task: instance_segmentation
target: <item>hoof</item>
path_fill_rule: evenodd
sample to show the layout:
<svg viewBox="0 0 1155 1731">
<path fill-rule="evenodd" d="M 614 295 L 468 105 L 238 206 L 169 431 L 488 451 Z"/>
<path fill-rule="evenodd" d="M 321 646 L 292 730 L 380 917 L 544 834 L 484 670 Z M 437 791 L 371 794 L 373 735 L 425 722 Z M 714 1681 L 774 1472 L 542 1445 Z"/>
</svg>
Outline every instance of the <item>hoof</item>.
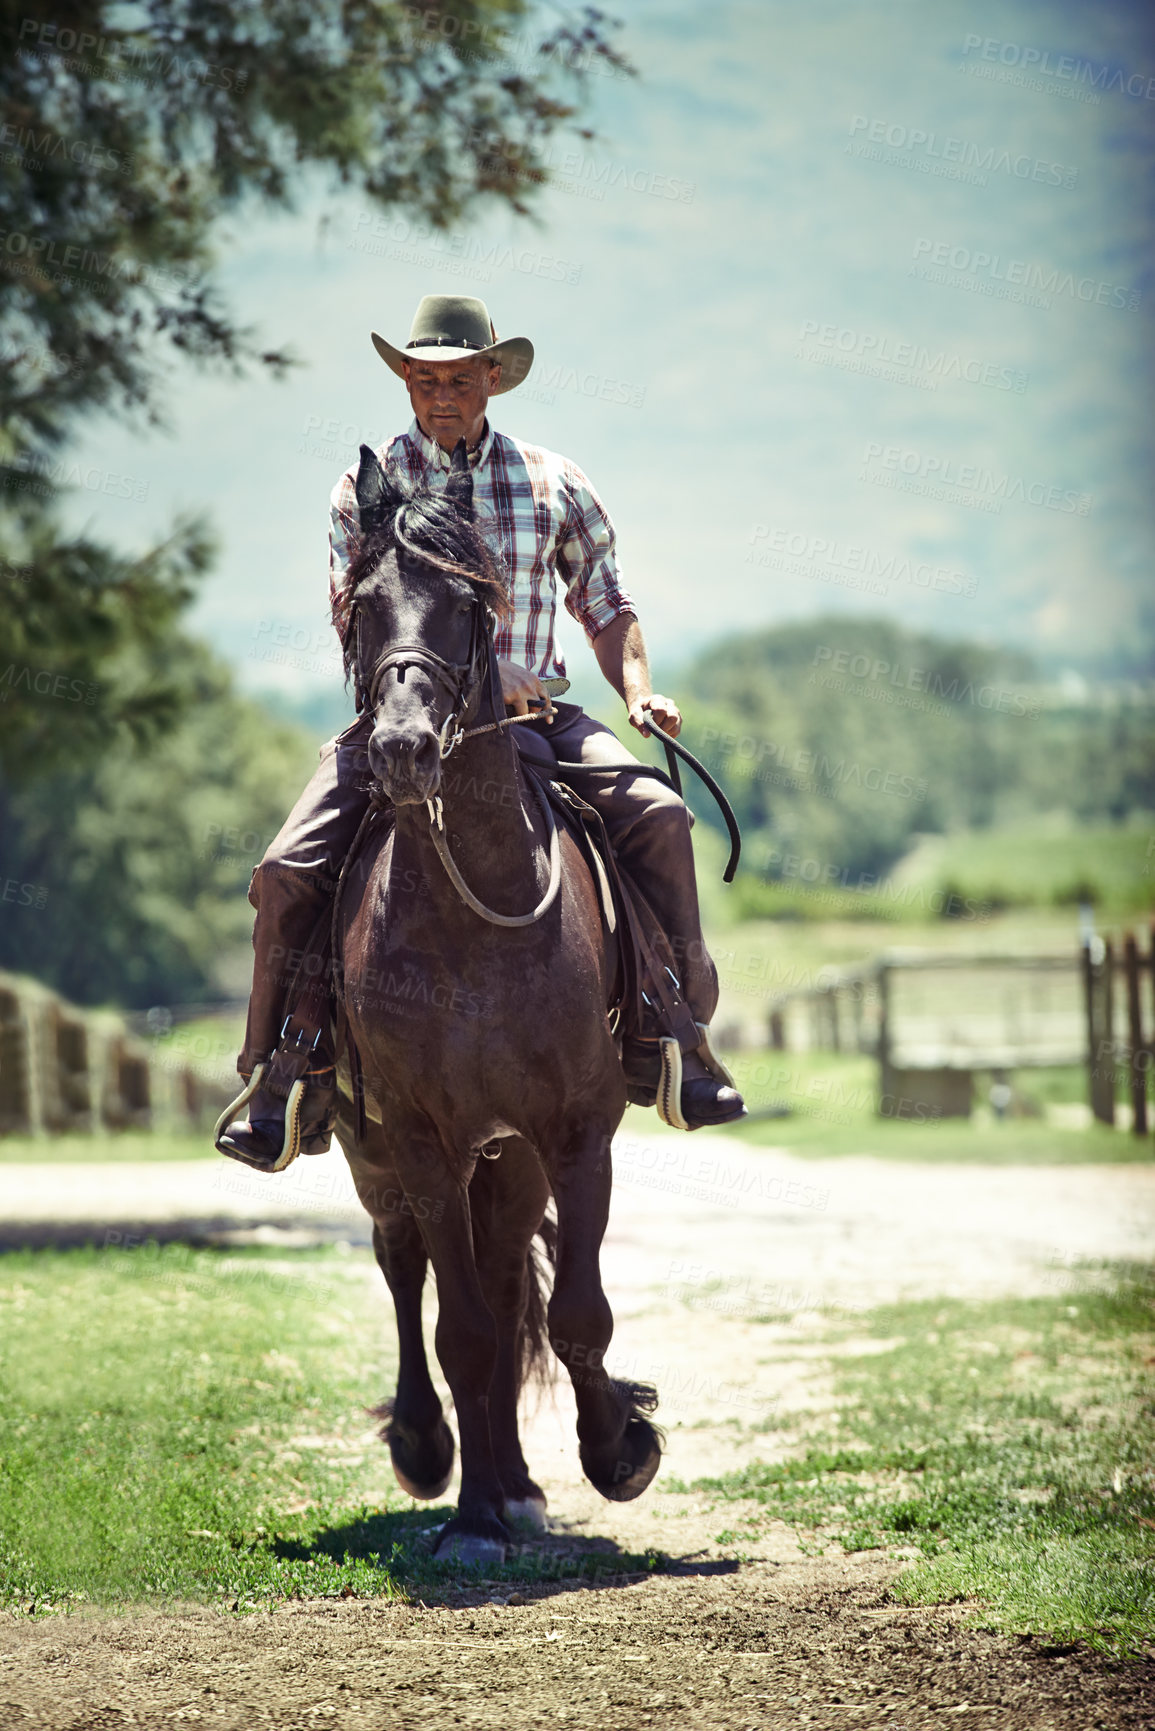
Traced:
<svg viewBox="0 0 1155 1731">
<path fill-rule="evenodd" d="M 400 1487 L 409 1495 L 420 1500 L 435 1500 L 444 1495 L 453 1475 L 455 1445 L 452 1433 L 443 1419 L 432 1436 L 423 1436 L 404 1431 L 392 1423 L 381 1433 L 389 1445 L 394 1473 Z"/>
<path fill-rule="evenodd" d="M 408 1478 L 394 1459 L 393 1465 L 395 1477 L 401 1489 L 415 1499 L 431 1501 L 439 1499 L 447 1490 L 452 1478 L 452 1466 L 442 1479 L 431 1484 L 424 1484 Z"/>
<path fill-rule="evenodd" d="M 503 1506 L 502 1512 L 503 1518 L 509 1525 L 526 1529 L 537 1534 L 545 1534 L 548 1530 L 548 1523 L 546 1513 L 546 1502 L 544 1498 L 529 1497 L 525 1498 L 507 1500 Z"/>
<path fill-rule="evenodd" d="M 475 1532 L 448 1532 L 439 1538 L 432 1556 L 436 1563 L 460 1563 L 467 1568 L 499 1568 L 506 1559 L 506 1545 L 502 1539 L 486 1539 Z"/>
<path fill-rule="evenodd" d="M 604 1498 L 618 1502 L 634 1500 L 645 1491 L 655 1476 L 661 1461 L 661 1440 L 655 1428 L 644 1417 L 634 1416 L 627 1424 L 620 1447 L 620 1458 L 613 1463 L 609 1476 L 598 1477 L 585 1468 L 589 1480 Z"/>
</svg>

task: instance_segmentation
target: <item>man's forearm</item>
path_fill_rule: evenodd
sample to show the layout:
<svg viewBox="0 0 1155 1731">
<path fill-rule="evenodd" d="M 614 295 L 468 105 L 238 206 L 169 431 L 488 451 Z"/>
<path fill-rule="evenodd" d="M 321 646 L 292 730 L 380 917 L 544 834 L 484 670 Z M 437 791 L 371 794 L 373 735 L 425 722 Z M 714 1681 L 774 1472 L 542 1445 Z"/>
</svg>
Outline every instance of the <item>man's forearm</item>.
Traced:
<svg viewBox="0 0 1155 1731">
<path fill-rule="evenodd" d="M 634 614 L 619 615 L 593 639 L 593 649 L 604 677 L 625 701 L 627 708 L 651 695 L 651 681 L 647 655 L 641 627 Z"/>
<path fill-rule="evenodd" d="M 653 691 L 645 644 L 640 624 L 634 614 L 621 614 L 593 640 L 593 648 L 604 676 L 625 701 L 631 724 L 648 738 L 647 714 L 674 737 L 683 725 L 678 707 L 672 700 Z"/>
</svg>

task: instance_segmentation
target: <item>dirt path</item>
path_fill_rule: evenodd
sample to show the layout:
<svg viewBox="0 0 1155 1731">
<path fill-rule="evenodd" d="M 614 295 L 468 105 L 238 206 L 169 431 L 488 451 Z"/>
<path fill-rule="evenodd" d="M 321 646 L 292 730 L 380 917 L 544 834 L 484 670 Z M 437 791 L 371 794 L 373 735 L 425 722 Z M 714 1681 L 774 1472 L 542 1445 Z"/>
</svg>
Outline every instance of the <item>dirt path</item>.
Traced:
<svg viewBox="0 0 1155 1731">
<path fill-rule="evenodd" d="M 865 1306 L 909 1296 L 985 1296 L 1053 1290 L 1057 1267 L 1078 1259 L 1149 1257 L 1155 1233 L 1155 1166 L 984 1167 L 900 1164 L 874 1158 L 802 1159 L 783 1150 L 751 1149 L 720 1136 L 649 1135 L 631 1128 L 615 1142 L 615 1190 L 604 1256 L 605 1277 L 619 1318 L 659 1288 L 723 1280 L 743 1309 L 742 1290 L 757 1291 L 768 1307 Z M 0 1249 L 23 1243 L 99 1242 L 109 1231 L 170 1237 L 256 1233 L 286 1243 L 337 1238 L 368 1244 L 367 1219 L 356 1200 L 344 1159 L 337 1150 L 269 1179 L 225 1160 L 77 1165 L 0 1165 Z M 653 1114 L 630 1114 L 646 1130 Z"/>
<path fill-rule="evenodd" d="M 629 1587 L 551 1593 L 523 1606 L 469 1601 L 434 1609 L 351 1602 L 293 1605 L 238 1621 L 210 1612 L 17 1626 L 0 1624 L 0 1715 L 6 1730 L 96 1731 L 129 1726 L 155 1731 L 183 1721 L 225 1728 L 406 1728 L 450 1725 L 512 1731 L 553 1724 L 588 1731 L 631 1731 L 646 1725 L 742 1731 L 805 1725 L 915 1731 L 978 1727 L 985 1731 L 1074 1731 L 1151 1726 L 1155 1664 L 1119 1670 L 1083 1657 L 961 1630 L 955 1612 L 897 1610 L 882 1601 L 887 1571 L 875 1561 L 803 1566 L 786 1559 L 729 1574 L 654 1579 Z"/>
<path fill-rule="evenodd" d="M 1155 1725 L 1155 1664 L 1121 1669 L 1089 1656 L 966 1629 L 964 1608 L 907 1611 L 886 1603 L 885 1586 L 902 1564 L 872 1554 L 807 1556 L 785 1527 L 749 1541 L 719 1543 L 720 1513 L 661 1488 L 663 1475 L 689 1480 L 786 1447 L 791 1412 L 828 1401 L 818 1307 L 860 1308 L 900 1297 L 1055 1292 L 1079 1259 L 1149 1257 L 1155 1214 L 1155 1173 L 1137 1166 L 1009 1169 L 899 1166 L 871 1159 L 806 1162 L 776 1151 L 746 1151 L 722 1139 L 631 1136 L 619 1140 L 614 1211 L 603 1264 L 617 1322 L 610 1369 L 658 1382 L 670 1444 L 662 1476 L 637 1504 L 607 1505 L 579 1477 L 568 1391 L 543 1402 L 527 1421 L 527 1454 L 549 1497 L 556 1547 L 655 1548 L 678 1560 L 676 1574 L 573 1590 L 562 1584 L 524 1590 L 527 1603 L 505 1602 L 511 1589 L 483 1585 L 432 1608 L 352 1601 L 293 1605 L 241 1619 L 209 1611 L 0 1624 L 0 1725 L 57 1730 L 202 1721 L 218 1726 L 468 1726 L 517 1731 L 547 1723 L 595 1731 L 650 1725 L 733 1727 L 846 1725 L 903 1731 L 950 1726 L 1065 1731 Z M 327 1237 L 367 1238 L 341 1161 L 301 1162 L 274 1184 L 211 1162 L 165 1167 L 5 1168 L 5 1241 L 64 1239 L 102 1219 L 113 1232 L 208 1230 L 237 1242 L 256 1234 L 289 1244 Z M 786 1429 L 751 1436 L 749 1427 L 773 1414 Z M 730 1504 L 724 1521 L 740 1528 L 744 1505 Z M 873 1350 L 865 1331 L 846 1350 Z"/>
</svg>

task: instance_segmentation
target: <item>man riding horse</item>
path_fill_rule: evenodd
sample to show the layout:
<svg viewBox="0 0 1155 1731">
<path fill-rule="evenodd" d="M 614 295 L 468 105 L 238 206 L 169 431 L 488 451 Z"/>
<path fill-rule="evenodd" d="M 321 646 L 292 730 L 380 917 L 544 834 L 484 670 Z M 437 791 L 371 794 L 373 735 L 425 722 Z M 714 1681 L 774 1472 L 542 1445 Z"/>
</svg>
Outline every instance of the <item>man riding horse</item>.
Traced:
<svg viewBox="0 0 1155 1731">
<path fill-rule="evenodd" d="M 455 448 L 464 440 L 479 517 L 488 524 L 505 565 L 514 610 L 496 631 L 500 681 L 507 710 L 527 716 L 533 703 L 553 714 L 548 681 L 564 680 L 564 663 L 555 638 L 556 583 L 562 578 L 566 608 L 582 625 L 605 677 L 625 702 L 631 724 L 645 735 L 647 715 L 674 737 L 682 726 L 677 704 L 652 690 L 641 626 L 616 566 L 614 529 L 601 501 L 582 471 L 566 458 L 495 431 L 487 418 L 488 400 L 520 385 L 533 362 L 533 347 L 524 337 L 498 341 L 485 303 L 472 297 L 428 296 L 421 300 L 404 350 L 372 334 L 377 353 L 406 386 L 415 416 L 408 431 L 385 442 L 376 453 L 383 467 L 408 481 L 443 489 Z M 247 1099 L 247 1118 L 236 1118 L 217 1137 L 220 1151 L 260 1170 L 273 1171 L 285 1145 L 285 1102 L 295 1081 L 306 1083 L 300 1118 L 300 1151 L 320 1154 L 329 1146 L 337 1105 L 334 1053 L 327 1016 L 311 1022 L 295 1013 L 320 956 L 338 878 L 369 804 L 371 780 L 366 752 L 373 716 L 363 712 L 352 726 L 321 749 L 319 768 L 253 875 L 249 895 L 255 908 L 253 989 L 239 1071 L 246 1080 L 263 1064 L 261 1084 Z M 621 768 L 623 748 L 611 730 L 568 705 L 563 720 L 551 726 L 550 742 L 562 761 L 617 766 L 579 776 L 578 792 L 601 816 L 619 864 L 648 902 L 669 943 L 685 1002 L 705 1031 L 716 1007 L 719 982 L 702 937 L 687 808 L 667 784 L 644 768 Z M 688 1129 L 731 1122 L 745 1113 L 741 1097 L 711 1062 L 706 1032 L 701 1052 L 682 1053 L 680 1119 Z M 347 571 L 361 528 L 354 464 L 331 494 L 330 583 L 333 617 L 343 637 L 348 616 Z M 627 1078 L 653 1089 L 659 1068 L 657 1041 L 634 1038 L 622 1050 Z"/>
</svg>

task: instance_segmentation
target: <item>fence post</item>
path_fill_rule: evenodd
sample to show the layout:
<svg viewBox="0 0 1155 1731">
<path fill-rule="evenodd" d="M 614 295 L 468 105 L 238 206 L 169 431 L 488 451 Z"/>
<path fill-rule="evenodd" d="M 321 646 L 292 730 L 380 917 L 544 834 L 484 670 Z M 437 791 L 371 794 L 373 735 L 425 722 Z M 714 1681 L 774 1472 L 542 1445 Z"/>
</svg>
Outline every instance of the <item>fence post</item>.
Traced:
<svg viewBox="0 0 1155 1731">
<path fill-rule="evenodd" d="M 1095 1119 L 1110 1126 L 1115 1123 L 1115 1067 L 1112 1020 L 1113 958 L 1110 941 L 1096 936 L 1085 942 L 1082 951 L 1085 1002 L 1087 1022 L 1087 1057 L 1090 1106 Z"/>
<path fill-rule="evenodd" d="M 1140 981 L 1141 960 L 1135 935 L 1129 931 L 1124 938 L 1124 956 L 1130 1052 L 1129 1061 L 1133 1135 L 1145 1135 L 1147 1131 L 1146 1052 L 1142 1028 Z"/>
<path fill-rule="evenodd" d="M 879 999 L 879 1017 L 877 1051 L 879 1067 L 880 1100 L 890 1093 L 890 969 L 885 963 L 880 962 L 877 971 Z"/>
<path fill-rule="evenodd" d="M 1094 1068 L 1099 1091 L 1094 1115 L 1102 1122 L 1114 1128 L 1115 1122 L 1116 1059 L 1114 1040 L 1114 951 L 1111 938 L 1104 938 L 1102 961 L 1095 970 L 1097 995 L 1099 1000 L 1100 1054 L 1106 1054 L 1106 1062 L 1100 1061 Z"/>
<path fill-rule="evenodd" d="M 1149 978 L 1149 999 L 1151 1014 L 1151 1036 L 1145 1043 L 1144 1049 L 1148 1065 L 1155 1061 L 1155 918 L 1150 923 L 1148 934 L 1148 948 L 1146 956 L 1140 956 L 1141 969 L 1145 968 Z M 1142 1020 L 1142 997 L 1140 1003 L 1140 1015 Z"/>
</svg>

